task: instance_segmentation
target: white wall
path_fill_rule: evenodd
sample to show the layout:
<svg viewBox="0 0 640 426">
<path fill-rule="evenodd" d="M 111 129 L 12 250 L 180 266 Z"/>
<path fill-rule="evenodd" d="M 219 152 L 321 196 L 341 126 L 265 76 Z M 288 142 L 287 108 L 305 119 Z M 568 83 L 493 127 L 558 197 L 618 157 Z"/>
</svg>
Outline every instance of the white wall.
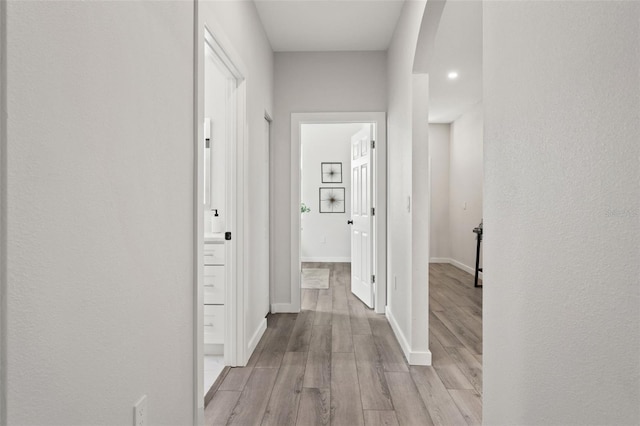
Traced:
<svg viewBox="0 0 640 426">
<path fill-rule="evenodd" d="M 640 5 L 636 2 L 530 2 L 484 2 L 485 215 L 484 362 L 483 422 L 487 424 L 640 424 L 640 284 L 640 195 L 639 191 L 640 123 Z"/>
<path fill-rule="evenodd" d="M 430 167 L 431 192 L 430 215 L 431 226 L 430 231 L 430 260 L 445 260 L 450 258 L 449 198 L 450 140 L 450 124 L 429 124 L 429 155 L 431 160 Z"/>
<path fill-rule="evenodd" d="M 350 167 L 351 137 L 362 129 L 362 124 L 304 124 L 301 129 L 302 151 L 302 200 L 312 211 L 302 214 L 301 260 L 308 262 L 351 262 L 350 226 L 346 223 L 351 217 L 351 178 Z M 345 188 L 345 198 L 344 213 L 319 213 L 319 187 Z M 342 183 L 330 184 L 322 183 L 321 174 L 321 162 L 337 162 L 342 163 Z"/>
<path fill-rule="evenodd" d="M 272 51 L 253 2 L 204 1 L 199 4 L 201 15 L 214 34 L 220 34 L 231 43 L 234 56 L 239 57 L 246 71 L 247 89 L 247 115 L 248 147 L 244 154 L 247 158 L 247 166 L 244 171 L 247 189 L 244 200 L 245 246 L 244 272 L 248 283 L 245 332 L 247 339 L 260 338 L 256 334 L 264 323 L 265 317 L 269 310 L 269 242 L 267 237 L 269 229 L 269 206 L 263 195 L 269 193 L 269 157 L 264 126 L 265 112 L 273 117 L 273 70 L 274 60 Z M 272 234 L 274 239 L 279 237 Z"/>
<path fill-rule="evenodd" d="M 133 404 L 146 393 L 150 424 L 190 424 L 194 422 L 193 321 L 194 294 L 193 195 L 193 2 L 18 2 L 7 3 L 7 120 L 6 207 L 6 263 L 1 266 L 6 274 L 7 317 L 6 352 L 6 419 L 8 424 L 131 424 Z"/>
<path fill-rule="evenodd" d="M 449 215 L 450 237 L 450 257 L 455 265 L 462 268 L 471 273 L 475 271 L 476 243 L 476 234 L 472 233 L 473 228 L 477 227 L 482 219 L 483 169 L 483 113 L 482 104 L 478 104 L 451 123 L 450 142 Z"/>
<path fill-rule="evenodd" d="M 414 158 L 414 125 L 419 126 L 421 122 L 426 131 L 428 116 L 414 118 L 414 101 L 428 99 L 427 87 L 414 99 L 414 84 L 412 73 L 417 41 L 425 3 L 412 1 L 405 3 L 388 52 L 387 68 L 388 72 L 388 153 L 389 159 L 388 238 L 388 309 L 392 314 L 391 322 L 408 357 L 413 345 L 427 344 L 428 317 L 416 328 L 411 324 L 422 317 L 420 312 L 412 307 L 412 301 L 422 304 L 422 311 L 426 311 L 428 298 L 423 299 L 417 294 L 418 290 L 426 292 L 428 284 L 426 280 L 413 287 L 414 274 L 412 260 L 414 252 L 412 236 L 413 230 L 413 219 L 412 212 L 408 207 L 409 197 L 413 197 L 416 192 L 413 187 L 413 159 L 427 163 L 428 159 Z M 413 341 L 412 334 L 418 331 L 424 334 L 424 342 Z M 423 237 L 426 247 L 425 260 L 428 259 L 428 231 Z M 428 186 L 428 169 L 424 168 L 426 177 L 423 185 Z M 428 189 L 420 194 L 428 196 Z M 422 143 L 428 143 L 428 134 Z M 428 210 L 421 212 L 428 217 Z"/>
<path fill-rule="evenodd" d="M 386 52 L 371 52 L 275 53 L 275 99 L 274 120 L 272 128 L 273 141 L 272 145 L 273 189 L 271 201 L 275 206 L 275 221 L 271 232 L 277 238 L 273 253 L 272 265 L 275 269 L 275 285 L 272 302 L 283 306 L 291 304 L 291 193 L 290 171 L 291 163 L 290 151 L 291 141 L 291 112 L 340 112 L 385 111 L 387 106 L 386 87 Z"/>
<path fill-rule="evenodd" d="M 9 424 L 132 424 L 132 406 L 143 393 L 148 396 L 150 424 L 192 424 L 194 420 L 193 322 L 194 314 L 193 178 L 194 174 L 193 96 L 194 6 L 192 2 L 69 2 L 9 2 L 7 8 L 8 47 L 6 71 L 10 84 L 3 98 L 10 112 L 2 151 L 11 153 L 3 183 L 3 242 L 7 261 L 1 265 L 7 307 L 3 351 L 3 398 L 7 408 L 3 413 Z M 204 2 L 200 10 L 215 19 L 244 60 L 247 70 L 248 125 L 250 145 L 247 198 L 261 191 L 267 167 L 262 128 L 264 112 L 272 105 L 272 53 L 261 29 L 253 3 Z M 260 232 L 266 232 L 265 205 L 246 204 L 258 213 L 247 219 L 251 261 L 247 327 L 249 337 L 268 309 L 267 240 L 258 241 Z"/>
<path fill-rule="evenodd" d="M 482 105 L 478 104 L 450 124 L 429 124 L 429 145 L 431 161 L 431 215 L 430 258 L 432 262 L 448 262 L 472 274 L 475 270 L 476 236 L 472 231 L 482 220 L 482 198 L 483 166 L 482 162 L 483 126 L 483 116 Z"/>
</svg>

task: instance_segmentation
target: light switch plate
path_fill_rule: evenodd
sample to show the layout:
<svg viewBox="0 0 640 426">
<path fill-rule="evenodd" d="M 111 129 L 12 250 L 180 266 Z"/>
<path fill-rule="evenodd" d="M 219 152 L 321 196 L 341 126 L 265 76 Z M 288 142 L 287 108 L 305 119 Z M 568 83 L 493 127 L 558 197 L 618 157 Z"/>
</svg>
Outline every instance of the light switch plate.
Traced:
<svg viewBox="0 0 640 426">
<path fill-rule="evenodd" d="M 143 395 L 134 406 L 134 426 L 148 426 L 147 413 L 147 396 Z"/>
</svg>

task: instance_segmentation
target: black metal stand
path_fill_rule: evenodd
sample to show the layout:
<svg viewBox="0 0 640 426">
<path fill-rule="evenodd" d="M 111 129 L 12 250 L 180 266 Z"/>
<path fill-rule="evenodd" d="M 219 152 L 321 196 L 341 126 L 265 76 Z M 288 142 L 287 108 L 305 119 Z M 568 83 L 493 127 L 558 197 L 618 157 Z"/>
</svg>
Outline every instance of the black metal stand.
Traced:
<svg viewBox="0 0 640 426">
<path fill-rule="evenodd" d="M 477 244 L 476 257 L 475 272 L 474 287 L 478 288 L 482 288 L 482 285 L 478 285 L 478 281 L 479 273 L 484 269 L 479 267 L 479 262 L 481 246 L 483 230 L 482 224 L 478 227 L 473 229 L 473 232 L 477 234 Z"/>
</svg>

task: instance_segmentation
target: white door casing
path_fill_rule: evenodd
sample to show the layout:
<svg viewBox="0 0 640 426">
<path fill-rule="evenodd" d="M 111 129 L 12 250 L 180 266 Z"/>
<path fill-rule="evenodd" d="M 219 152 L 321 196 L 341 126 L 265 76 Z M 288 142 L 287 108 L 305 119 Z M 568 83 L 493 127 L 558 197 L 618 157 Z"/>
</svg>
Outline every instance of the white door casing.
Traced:
<svg viewBox="0 0 640 426">
<path fill-rule="evenodd" d="M 194 424 L 204 424 L 204 395 L 203 388 L 204 366 L 204 285 L 204 184 L 204 107 L 205 45 L 212 48 L 236 81 L 231 106 L 234 117 L 230 124 L 235 134 L 233 148 L 229 150 L 227 178 L 231 190 L 226 193 L 228 213 L 225 229 L 233 234 L 233 244 L 225 243 L 225 266 L 231 275 L 225 286 L 225 363 L 232 366 L 245 365 L 247 358 L 247 342 L 244 318 L 246 307 L 245 299 L 244 258 L 246 227 L 244 214 L 245 176 L 246 126 L 246 68 L 239 57 L 232 48 L 230 42 L 220 32 L 210 30 L 221 27 L 211 17 L 201 12 L 196 1 L 197 28 L 194 32 L 196 48 L 194 80 L 194 108 L 196 112 L 194 123 L 194 157 L 196 172 L 194 176 L 194 288 L 194 374 Z"/>
<path fill-rule="evenodd" d="M 299 312 L 301 308 L 301 269 L 300 252 L 301 234 L 300 230 L 301 220 L 300 210 L 301 196 L 300 188 L 301 176 L 301 125 L 306 124 L 345 123 L 356 123 L 369 124 L 374 123 L 372 136 L 375 141 L 375 149 L 371 162 L 376 164 L 373 173 L 375 184 L 372 189 L 373 193 L 372 203 L 377 206 L 373 224 L 376 231 L 373 236 L 372 269 L 376 275 L 375 310 L 376 314 L 385 314 L 387 297 L 387 209 L 386 205 L 387 197 L 386 112 L 326 112 L 322 113 L 292 113 L 291 117 L 290 206 L 290 267 L 287 274 L 290 281 L 290 301 L 282 300 L 271 304 L 271 313 Z"/>
<path fill-rule="evenodd" d="M 264 177 L 262 191 L 262 199 L 261 201 L 266 208 L 267 218 L 263 221 L 264 228 L 263 243 L 268 253 L 265 266 L 267 281 L 269 289 L 269 297 L 266 301 L 265 312 L 265 316 L 270 310 L 270 302 L 273 290 L 271 283 L 271 267 L 272 249 L 270 227 L 271 225 L 272 207 L 270 203 L 271 185 L 271 169 L 270 165 L 271 145 L 271 118 L 265 111 L 264 124 L 264 167 L 265 169 L 263 175 Z"/>
<path fill-rule="evenodd" d="M 372 248 L 373 240 L 373 233 L 372 202 L 373 198 L 372 187 L 373 170 L 372 153 L 372 124 L 365 124 L 362 130 L 354 135 L 351 140 L 351 210 L 352 214 L 351 221 L 351 254 L 352 258 L 351 269 L 351 292 L 370 308 L 374 307 L 374 294 L 372 269 L 373 252 Z"/>
</svg>

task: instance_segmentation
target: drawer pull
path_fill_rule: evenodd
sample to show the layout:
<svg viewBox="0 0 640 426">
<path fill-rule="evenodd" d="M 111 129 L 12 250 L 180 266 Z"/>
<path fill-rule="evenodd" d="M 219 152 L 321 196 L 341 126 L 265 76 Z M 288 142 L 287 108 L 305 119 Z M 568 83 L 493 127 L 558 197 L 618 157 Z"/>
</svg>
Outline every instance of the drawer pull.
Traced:
<svg viewBox="0 0 640 426">
<path fill-rule="evenodd" d="M 216 287 L 212 284 L 205 284 L 204 287 Z"/>
<path fill-rule="evenodd" d="M 205 324 L 205 327 L 212 327 L 215 325 L 212 323 L 207 323 L 209 324 Z"/>
</svg>

